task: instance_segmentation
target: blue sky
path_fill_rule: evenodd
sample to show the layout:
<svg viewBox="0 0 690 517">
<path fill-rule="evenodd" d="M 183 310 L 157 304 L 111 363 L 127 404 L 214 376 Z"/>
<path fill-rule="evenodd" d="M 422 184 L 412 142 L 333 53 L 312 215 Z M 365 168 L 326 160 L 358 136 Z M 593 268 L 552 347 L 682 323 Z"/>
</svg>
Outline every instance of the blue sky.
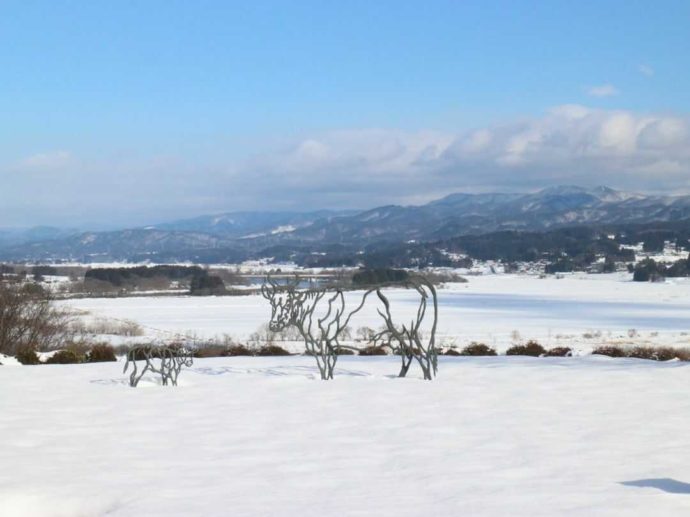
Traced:
<svg viewBox="0 0 690 517">
<path fill-rule="evenodd" d="M 0 193 L 0 226 L 51 223 L 77 225 L 136 224 L 233 209 L 363 207 L 390 202 L 417 203 L 451 191 L 532 189 L 559 183 L 605 183 L 621 188 L 684 192 L 690 187 L 688 120 L 690 103 L 690 2 L 453 2 L 389 2 L 219 2 L 205 1 L 75 2 L 0 2 L 0 178 L 6 187 Z"/>
</svg>

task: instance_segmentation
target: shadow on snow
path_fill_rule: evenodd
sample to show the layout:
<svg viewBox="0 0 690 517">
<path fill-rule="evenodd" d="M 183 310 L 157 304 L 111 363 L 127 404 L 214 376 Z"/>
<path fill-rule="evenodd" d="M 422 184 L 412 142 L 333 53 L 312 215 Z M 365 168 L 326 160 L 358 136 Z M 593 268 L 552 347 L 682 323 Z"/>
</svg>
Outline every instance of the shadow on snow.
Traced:
<svg viewBox="0 0 690 517">
<path fill-rule="evenodd" d="M 690 494 L 690 484 L 669 478 L 655 478 L 651 479 L 644 479 L 620 482 L 625 486 L 647 488 L 654 488 L 668 493 L 679 494 Z"/>
</svg>

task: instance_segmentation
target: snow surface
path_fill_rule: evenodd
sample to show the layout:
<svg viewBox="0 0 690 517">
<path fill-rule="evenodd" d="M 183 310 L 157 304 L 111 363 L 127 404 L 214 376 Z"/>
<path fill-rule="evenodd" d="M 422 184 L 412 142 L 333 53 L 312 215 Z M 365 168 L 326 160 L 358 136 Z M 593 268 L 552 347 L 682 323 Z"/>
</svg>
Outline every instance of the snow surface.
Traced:
<svg viewBox="0 0 690 517">
<path fill-rule="evenodd" d="M 327 516 L 414 516 L 447 515 L 499 516 L 688 515 L 690 511 L 690 468 L 686 430 L 690 427 L 689 364 L 591 356 L 582 358 L 441 358 L 439 377 L 431 383 L 416 378 L 396 379 L 397 358 L 341 357 L 334 381 L 318 381 L 311 358 L 295 356 L 276 358 L 222 358 L 199 360 L 181 375 L 177 389 L 144 382 L 137 390 L 127 386 L 121 363 L 0 368 L 0 515 L 16 517 L 246 515 Z"/>
<path fill-rule="evenodd" d="M 536 339 L 545 346 L 571 346 L 585 354 L 601 343 L 690 346 L 690 279 L 675 279 L 662 283 L 632 283 L 629 274 L 618 273 L 603 275 L 577 274 L 543 278 L 524 275 L 486 275 L 470 277 L 468 283 L 450 284 L 439 290 L 439 319 L 438 336 L 442 344 L 461 347 L 472 341 L 481 341 L 502 351 L 518 340 Z M 72 307 L 90 312 L 86 318 L 105 317 L 134 320 L 143 325 L 149 337 L 170 338 L 177 334 L 207 338 L 228 334 L 242 341 L 268 321 L 270 310 L 267 302 L 259 295 L 233 297 L 167 297 L 76 299 L 63 302 Z M 394 315 L 407 321 L 416 313 L 418 298 L 414 290 L 392 289 L 387 291 L 393 304 Z M 377 328 L 381 325 L 376 303 L 371 303 L 350 323 L 353 330 L 361 326 Z M 356 307 L 360 293 L 354 292 L 347 295 L 349 306 Z M 290 347 L 294 351 L 300 351 L 301 345 L 297 343 Z"/>
</svg>

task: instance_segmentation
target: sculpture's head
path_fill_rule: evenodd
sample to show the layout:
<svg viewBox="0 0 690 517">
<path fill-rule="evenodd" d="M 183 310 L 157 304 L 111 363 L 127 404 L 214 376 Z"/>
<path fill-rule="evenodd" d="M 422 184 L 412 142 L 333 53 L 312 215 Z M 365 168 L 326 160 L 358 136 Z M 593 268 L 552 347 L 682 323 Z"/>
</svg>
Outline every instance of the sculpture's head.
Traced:
<svg viewBox="0 0 690 517">
<path fill-rule="evenodd" d="M 264 298 L 268 300 L 271 305 L 272 312 L 269 324 L 269 329 L 273 332 L 280 332 L 293 323 L 295 315 L 296 289 L 299 280 L 296 277 L 295 281 L 283 286 L 277 284 L 271 279 L 269 274 L 261 288 L 261 292 Z"/>
<path fill-rule="evenodd" d="M 193 351 L 188 348 L 182 348 L 179 353 L 179 357 L 181 362 L 180 364 L 186 367 L 191 367 L 193 364 Z"/>
</svg>

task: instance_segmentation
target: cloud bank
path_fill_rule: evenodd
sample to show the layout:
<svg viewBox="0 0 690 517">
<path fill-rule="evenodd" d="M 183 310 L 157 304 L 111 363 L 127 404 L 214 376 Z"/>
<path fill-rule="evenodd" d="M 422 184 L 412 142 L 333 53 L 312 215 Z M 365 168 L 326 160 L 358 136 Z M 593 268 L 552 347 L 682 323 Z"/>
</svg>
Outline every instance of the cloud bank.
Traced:
<svg viewBox="0 0 690 517">
<path fill-rule="evenodd" d="M 642 115 L 627 111 L 599 110 L 577 105 L 563 105 L 551 109 L 541 117 L 483 128 L 457 135 L 429 132 L 405 132 L 390 130 L 339 131 L 303 140 L 282 154 L 266 156 L 251 165 L 254 174 L 267 176 L 277 184 L 295 186 L 329 195 L 339 192 L 351 192 L 366 197 L 375 197 L 381 190 L 403 198 L 431 196 L 451 190 L 492 190 L 533 188 L 565 182 L 579 184 L 608 184 L 621 188 L 666 191 L 670 192 L 690 187 L 690 125 L 687 118 L 669 115 Z"/>
<path fill-rule="evenodd" d="M 0 194 L 0 217 L 10 224 L 113 222 L 117 224 L 138 224 L 219 211 L 287 209 L 302 210 L 332 206 L 362 208 L 380 204 L 421 202 L 455 191 L 487 191 L 530 190 L 556 184 L 605 185 L 623 189 L 685 194 L 690 188 L 690 122 L 686 116 L 667 114 L 641 114 L 629 111 L 594 109 L 578 105 L 563 105 L 552 108 L 539 117 L 518 120 L 457 134 L 444 132 L 379 129 L 351 129 L 316 134 L 252 158 L 230 163 L 208 160 L 198 156 L 156 156 L 144 160 L 119 156 L 80 159 L 67 151 L 44 152 L 4 165 L 5 187 Z"/>
</svg>

